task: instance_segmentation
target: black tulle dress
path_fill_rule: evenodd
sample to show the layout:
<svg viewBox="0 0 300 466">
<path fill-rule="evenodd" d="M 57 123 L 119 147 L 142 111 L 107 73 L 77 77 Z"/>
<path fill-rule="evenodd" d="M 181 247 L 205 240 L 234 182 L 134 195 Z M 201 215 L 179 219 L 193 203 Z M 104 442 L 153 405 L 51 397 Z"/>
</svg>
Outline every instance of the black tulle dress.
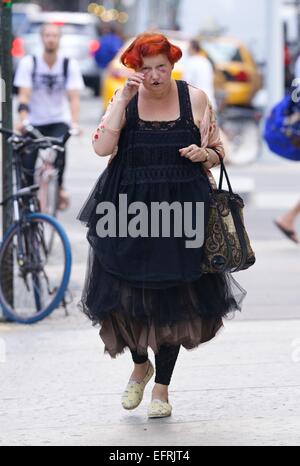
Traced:
<svg viewBox="0 0 300 466">
<path fill-rule="evenodd" d="M 101 323 L 100 335 L 105 345 L 104 351 L 115 357 L 128 347 L 145 355 L 149 346 L 156 354 L 161 344 L 182 345 L 187 349 L 192 349 L 213 338 L 223 325 L 222 318 L 240 309 L 246 292 L 230 274 L 203 274 L 201 270 L 203 248 L 186 248 L 186 242 L 190 236 L 172 234 L 167 237 L 120 236 L 118 231 L 115 237 L 99 237 L 97 227 L 101 215 L 96 213 L 96 207 L 100 202 L 109 201 L 116 207 L 118 226 L 120 194 L 127 195 L 127 205 L 141 200 L 151 210 L 152 202 L 182 203 L 189 202 L 192 207 L 193 220 L 196 213 L 196 203 L 204 202 L 205 226 L 207 221 L 207 214 L 210 191 L 209 182 L 202 165 L 179 155 L 179 149 L 194 144 L 200 145 L 200 132 L 194 123 L 188 87 L 184 81 L 176 81 L 180 105 L 180 116 L 176 121 L 160 122 L 141 121 L 138 114 L 138 93 L 126 107 L 126 124 L 121 133 L 117 154 L 98 179 L 77 218 L 88 227 L 89 254 L 84 285 L 79 307 L 95 324 Z M 128 222 L 134 217 L 136 213 L 127 217 Z"/>
</svg>

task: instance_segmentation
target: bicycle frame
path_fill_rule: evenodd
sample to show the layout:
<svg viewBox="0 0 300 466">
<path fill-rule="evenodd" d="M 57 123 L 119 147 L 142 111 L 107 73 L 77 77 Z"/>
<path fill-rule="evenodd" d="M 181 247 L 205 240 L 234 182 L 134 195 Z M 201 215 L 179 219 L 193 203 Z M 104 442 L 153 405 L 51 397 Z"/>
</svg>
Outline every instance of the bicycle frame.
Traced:
<svg viewBox="0 0 300 466">
<path fill-rule="evenodd" d="M 34 174 L 35 182 L 40 186 L 38 197 L 39 197 L 40 205 L 41 212 L 50 214 L 55 216 L 55 211 L 57 209 L 53 205 L 53 212 L 49 211 L 48 201 L 49 195 L 49 186 L 51 181 L 58 182 L 58 170 L 55 168 L 54 163 L 57 155 L 57 151 L 51 147 L 47 149 L 40 149 L 37 160 Z M 57 191 L 57 185 L 56 188 Z"/>
<path fill-rule="evenodd" d="M 17 251 L 18 262 L 21 267 L 24 261 L 25 253 L 22 242 L 21 237 L 21 226 L 22 226 L 24 217 L 29 213 L 34 213 L 39 211 L 37 203 L 37 199 L 35 193 L 39 187 L 33 185 L 32 187 L 22 188 L 22 176 L 21 159 L 21 155 L 18 151 L 14 151 L 13 154 L 12 167 L 13 165 L 13 191 L 12 195 L 8 198 L 4 199 L 2 203 L 10 202 L 12 199 L 13 209 L 13 224 L 18 224 L 18 231 L 17 235 L 18 239 L 18 247 Z M 21 202 L 25 203 L 26 197 L 28 200 L 26 207 L 23 209 L 20 205 Z"/>
<path fill-rule="evenodd" d="M 38 159 L 43 161 L 41 168 L 42 181 L 44 192 L 40 195 L 42 203 L 46 196 L 45 191 L 46 190 L 45 185 L 49 180 L 55 176 L 58 176 L 58 172 L 54 166 L 54 154 L 56 154 L 60 151 L 65 151 L 64 147 L 73 132 L 69 131 L 61 138 L 45 137 L 33 127 L 30 126 L 26 128 L 26 135 L 20 135 L 13 133 L 13 131 L 0 127 L 0 132 L 9 137 L 8 141 L 13 147 L 13 185 L 14 193 L 21 189 L 22 183 L 22 172 L 27 170 L 22 167 L 22 152 L 25 150 L 30 150 L 30 146 L 36 147 L 39 150 Z M 19 204 L 14 200 L 13 208 L 14 210 L 14 220 L 17 222 L 20 217 Z M 41 149 L 45 149 L 53 155 L 52 160 L 48 160 L 42 157 L 41 153 Z M 36 211 L 35 207 L 31 205 L 29 211 L 32 212 Z"/>
</svg>

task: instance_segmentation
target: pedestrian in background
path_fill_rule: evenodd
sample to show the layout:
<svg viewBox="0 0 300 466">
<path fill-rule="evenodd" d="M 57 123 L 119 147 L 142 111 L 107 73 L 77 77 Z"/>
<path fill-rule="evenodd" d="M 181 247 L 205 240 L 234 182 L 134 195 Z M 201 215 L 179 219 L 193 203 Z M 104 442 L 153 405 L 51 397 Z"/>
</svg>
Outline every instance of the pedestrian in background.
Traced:
<svg viewBox="0 0 300 466">
<path fill-rule="evenodd" d="M 19 120 L 15 125 L 17 130 L 21 131 L 29 124 L 38 129 L 44 136 L 61 137 L 71 128 L 79 133 L 80 90 L 84 89 L 84 82 L 77 61 L 63 56 L 59 52 L 61 33 L 61 28 L 53 24 L 44 24 L 41 28 L 41 38 L 44 48 L 43 52 L 35 56 L 26 56 L 20 62 L 15 75 L 14 84 L 18 89 L 18 106 Z M 61 211 L 68 207 L 70 201 L 69 196 L 64 187 L 63 179 L 66 163 L 66 151 L 57 153 L 55 165 L 59 172 L 58 177 L 58 207 Z M 33 174 L 27 176 L 27 185 L 33 184 L 34 176 L 34 169 L 38 153 L 33 151 L 29 154 L 25 154 L 22 159 L 24 167 Z"/>
<path fill-rule="evenodd" d="M 297 244 L 300 244 L 300 240 L 298 236 L 297 235 L 295 228 L 295 223 L 297 218 L 300 214 L 300 200 L 295 206 L 283 215 L 277 219 L 275 221 L 276 226 L 281 230 L 283 234 L 289 238 L 292 241 Z"/>
<path fill-rule="evenodd" d="M 295 223 L 297 218 L 300 214 L 300 201 L 283 215 L 277 218 L 274 222 L 279 229 L 285 236 L 296 244 L 300 244 L 300 239 L 296 232 Z M 295 74 L 294 72 L 295 78 L 300 79 L 300 54 L 295 63 Z M 299 150 L 300 153 L 300 147 Z M 300 160 L 300 155 L 299 158 Z"/>
<path fill-rule="evenodd" d="M 123 44 L 123 40 L 116 28 L 116 27 L 108 25 L 103 25 L 100 35 L 99 39 L 100 47 L 96 52 L 94 56 L 97 64 L 101 70 L 104 70 L 110 62 L 115 56 Z"/>
<path fill-rule="evenodd" d="M 214 69 L 212 64 L 209 59 L 205 56 L 201 54 L 202 48 L 197 40 L 191 40 L 189 44 L 188 53 L 188 57 L 185 62 L 184 65 L 183 79 L 191 85 L 195 87 L 204 91 L 207 95 L 214 109 L 216 110 L 216 105 L 214 85 Z"/>
</svg>

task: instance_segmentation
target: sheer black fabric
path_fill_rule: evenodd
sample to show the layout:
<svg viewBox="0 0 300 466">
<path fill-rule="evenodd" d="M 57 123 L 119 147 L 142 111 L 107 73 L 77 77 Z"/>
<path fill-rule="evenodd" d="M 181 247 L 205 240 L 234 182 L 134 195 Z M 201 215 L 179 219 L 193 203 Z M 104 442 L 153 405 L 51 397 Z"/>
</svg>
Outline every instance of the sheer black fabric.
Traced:
<svg viewBox="0 0 300 466">
<path fill-rule="evenodd" d="M 182 282 L 176 285 L 166 286 L 158 282 L 156 288 L 142 287 L 133 286 L 131 281 L 121 280 L 105 270 L 98 259 L 94 249 L 89 247 L 89 257 L 82 298 L 81 308 L 95 324 L 100 323 L 113 311 L 120 311 L 123 317 L 129 321 L 136 320 L 145 325 L 151 319 L 157 326 L 172 325 L 181 321 L 190 320 L 193 315 L 206 319 L 224 317 L 237 310 L 241 311 L 241 307 L 245 292 L 231 274 L 204 274 L 197 280 L 189 282 Z"/>
</svg>

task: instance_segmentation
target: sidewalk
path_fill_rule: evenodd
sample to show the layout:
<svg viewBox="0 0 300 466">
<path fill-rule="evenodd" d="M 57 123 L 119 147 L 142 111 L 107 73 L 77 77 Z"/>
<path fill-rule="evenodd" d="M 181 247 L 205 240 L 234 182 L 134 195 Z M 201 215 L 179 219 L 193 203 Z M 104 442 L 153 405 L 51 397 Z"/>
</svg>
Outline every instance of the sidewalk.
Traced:
<svg viewBox="0 0 300 466">
<path fill-rule="evenodd" d="M 300 445 L 300 319 L 299 261 L 300 249 L 286 240 L 272 225 L 272 220 L 298 198 L 300 166 L 276 161 L 264 161 L 242 169 L 230 169 L 233 180 L 251 178 L 255 184 L 256 190 L 248 203 L 246 215 L 248 228 L 257 259 L 256 266 L 234 277 L 248 292 L 242 312 L 233 320 L 225 322 L 225 326 L 214 340 L 191 352 L 181 348 L 170 388 L 170 401 L 173 406 L 172 418 L 147 420 L 146 414 L 153 381 L 146 388 L 144 400 L 134 412 L 126 412 L 121 406 L 120 399 L 129 377 L 132 365 L 129 352 L 113 360 L 107 355 L 103 355 L 103 345 L 97 331 L 76 308 L 83 282 L 87 249 L 86 230 L 76 219 L 77 212 L 107 161 L 92 154 L 90 146 L 90 130 L 98 113 L 98 103 L 87 99 L 83 104 L 86 132 L 80 140 L 71 139 L 67 185 L 72 196 L 71 208 L 59 217 L 67 231 L 73 246 L 73 268 L 70 287 L 75 299 L 67 319 L 61 309 L 35 326 L 25 326 L 0 323 L 0 445 L 159 445 L 163 446 L 218 445 Z"/>
<path fill-rule="evenodd" d="M 121 408 L 120 398 L 129 376 L 131 364 L 128 352 L 114 360 L 103 354 L 103 345 L 96 330 L 75 310 L 69 318 L 64 317 L 61 310 L 36 326 L 0 325 L 0 331 L 6 346 L 6 363 L 0 363 L 1 375 L 0 445 L 164 445 L 168 446 L 185 445 L 300 445 L 300 407 L 299 403 L 300 381 L 300 321 L 281 321 L 255 322 L 234 320 L 226 323 L 214 341 L 190 352 L 182 348 L 174 371 L 169 400 L 173 406 L 173 416 L 167 420 L 147 419 L 146 412 L 151 393 L 152 382 L 147 385 L 143 402 L 135 411 L 127 412 Z"/>
</svg>

